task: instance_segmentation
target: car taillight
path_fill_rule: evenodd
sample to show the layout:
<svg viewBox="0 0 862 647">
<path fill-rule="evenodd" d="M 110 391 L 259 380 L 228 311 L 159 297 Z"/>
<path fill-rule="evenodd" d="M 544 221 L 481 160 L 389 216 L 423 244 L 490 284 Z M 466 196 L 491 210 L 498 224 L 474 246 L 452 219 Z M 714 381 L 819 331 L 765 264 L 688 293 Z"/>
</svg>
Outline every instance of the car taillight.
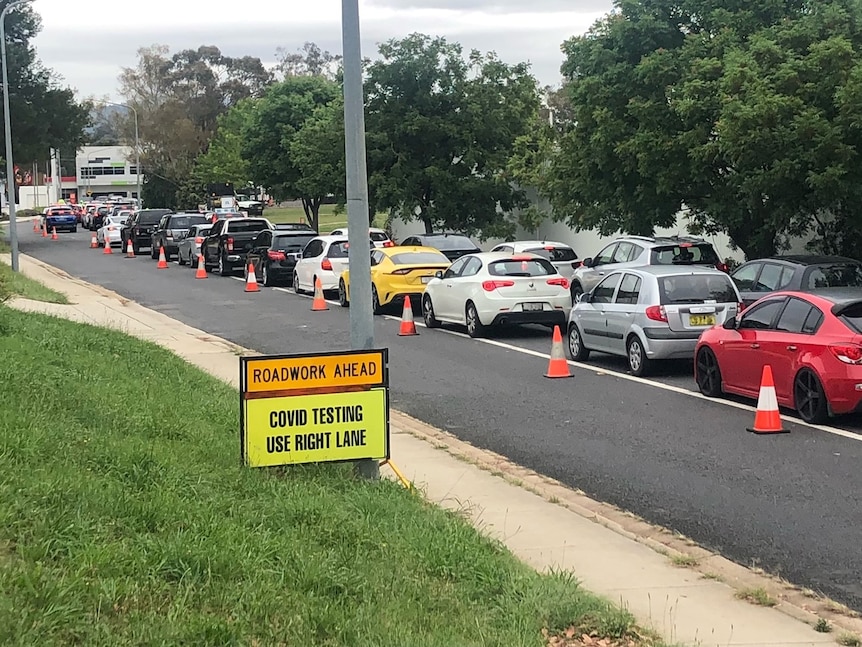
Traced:
<svg viewBox="0 0 862 647">
<path fill-rule="evenodd" d="M 505 287 L 510 287 L 515 285 L 514 281 L 508 280 L 490 280 L 482 282 L 482 288 L 486 291 L 491 292 L 498 288 Z"/>
<path fill-rule="evenodd" d="M 394 247 L 395 245 L 394 241 L 388 240 L 383 243 L 383 247 L 385 248 Z"/>
<path fill-rule="evenodd" d="M 325 258 L 321 263 L 321 269 L 325 270 L 330 271 L 332 270 L 332 266 L 331 261 L 327 258 Z"/>
<path fill-rule="evenodd" d="M 284 252 L 275 250 L 269 250 L 267 253 L 269 259 L 275 261 L 282 261 L 286 260 L 286 256 L 285 256 Z"/>
<path fill-rule="evenodd" d="M 227 238 L 227 247 L 228 251 L 233 251 L 234 247 L 234 240 L 232 237 L 228 237 L 230 238 Z"/>
<path fill-rule="evenodd" d="M 852 364 L 857 365 L 862 364 L 862 347 L 855 345 L 845 344 L 847 345 L 830 345 L 829 347 L 834 356 L 845 364 Z"/>
<path fill-rule="evenodd" d="M 197 236 L 195 238 L 195 243 L 198 244 L 202 244 L 203 240 L 204 240 L 203 237 Z"/>
<path fill-rule="evenodd" d="M 721 271 L 727 273 L 729 273 L 729 268 L 727 264 L 723 263 L 716 263 L 716 268 Z"/>
<path fill-rule="evenodd" d="M 398 275 L 405 275 L 410 273 L 412 269 L 406 268 L 402 268 L 393 271 L 389 274 Z"/>
<path fill-rule="evenodd" d="M 648 319 L 655 321 L 663 322 L 667 323 L 668 321 L 665 308 L 664 306 L 650 306 L 646 308 L 645 313 Z"/>
<path fill-rule="evenodd" d="M 561 277 L 557 277 L 546 280 L 549 285 L 554 285 L 562 287 L 564 289 L 568 289 L 569 285 L 568 279 Z"/>
</svg>

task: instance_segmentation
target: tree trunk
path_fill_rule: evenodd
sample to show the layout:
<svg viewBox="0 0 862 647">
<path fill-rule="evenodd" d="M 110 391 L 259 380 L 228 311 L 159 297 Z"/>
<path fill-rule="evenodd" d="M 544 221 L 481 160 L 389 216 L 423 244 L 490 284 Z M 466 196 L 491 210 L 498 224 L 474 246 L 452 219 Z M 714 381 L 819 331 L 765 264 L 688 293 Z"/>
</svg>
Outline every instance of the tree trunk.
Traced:
<svg viewBox="0 0 862 647">
<path fill-rule="evenodd" d="M 322 201 L 321 197 L 311 198 L 303 197 L 301 200 L 308 225 L 319 233 L 319 212 Z"/>
<path fill-rule="evenodd" d="M 733 242 L 744 252 L 746 260 L 769 257 L 776 255 L 776 232 L 774 228 L 764 224 L 755 214 L 751 214 L 751 226 L 729 229 L 727 233 Z"/>
</svg>

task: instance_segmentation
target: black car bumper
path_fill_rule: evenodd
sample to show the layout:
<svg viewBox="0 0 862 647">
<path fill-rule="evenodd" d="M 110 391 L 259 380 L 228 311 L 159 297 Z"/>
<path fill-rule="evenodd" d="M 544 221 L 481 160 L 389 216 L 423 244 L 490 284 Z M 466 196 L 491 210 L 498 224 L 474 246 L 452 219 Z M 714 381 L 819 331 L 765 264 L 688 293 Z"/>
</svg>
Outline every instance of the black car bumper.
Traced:
<svg viewBox="0 0 862 647">
<path fill-rule="evenodd" d="M 546 311 L 500 313 L 493 320 L 492 325 L 520 325 L 529 324 L 556 325 L 565 326 L 567 319 L 567 312 L 560 310 L 544 310 Z"/>
</svg>

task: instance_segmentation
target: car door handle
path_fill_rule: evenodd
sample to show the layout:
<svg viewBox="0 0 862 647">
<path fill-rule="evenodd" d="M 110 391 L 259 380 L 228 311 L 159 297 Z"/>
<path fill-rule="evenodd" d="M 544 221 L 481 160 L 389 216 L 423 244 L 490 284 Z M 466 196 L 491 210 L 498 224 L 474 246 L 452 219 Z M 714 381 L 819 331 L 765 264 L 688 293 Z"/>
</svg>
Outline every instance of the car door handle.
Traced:
<svg viewBox="0 0 862 647">
<path fill-rule="evenodd" d="M 756 343 L 754 343 L 750 345 L 750 348 L 755 349 L 761 348 L 760 347 L 760 345 Z"/>
<path fill-rule="evenodd" d="M 793 351 L 797 350 L 797 347 L 794 345 L 789 345 L 785 348 L 789 351 Z"/>
</svg>

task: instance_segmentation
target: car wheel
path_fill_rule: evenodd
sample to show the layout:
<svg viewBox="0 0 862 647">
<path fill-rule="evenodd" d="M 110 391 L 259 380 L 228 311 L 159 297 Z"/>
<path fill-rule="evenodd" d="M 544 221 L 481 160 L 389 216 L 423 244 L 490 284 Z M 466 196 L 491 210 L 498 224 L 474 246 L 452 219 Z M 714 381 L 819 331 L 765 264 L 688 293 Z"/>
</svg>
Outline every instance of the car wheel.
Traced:
<svg viewBox="0 0 862 647">
<path fill-rule="evenodd" d="M 133 252 L 136 256 L 140 254 L 141 248 L 137 245 L 138 244 L 133 242 Z"/>
<path fill-rule="evenodd" d="M 342 307 L 349 307 L 349 303 L 347 295 L 347 291 L 346 286 L 343 279 L 339 279 L 338 294 L 339 305 Z"/>
<path fill-rule="evenodd" d="M 465 316 L 468 335 L 472 338 L 477 338 L 482 337 L 486 330 L 486 326 L 482 324 L 475 306 L 472 302 L 467 302 L 466 307 Z"/>
<path fill-rule="evenodd" d="M 436 319 L 433 308 L 433 306 L 430 295 L 423 295 L 422 308 L 423 319 L 426 327 L 430 329 L 433 328 L 439 328 L 441 325 L 440 321 Z"/>
<path fill-rule="evenodd" d="M 627 357 L 630 370 L 632 374 L 639 377 L 648 373 L 650 361 L 647 357 L 640 338 L 635 335 L 631 335 L 628 340 L 626 345 L 627 351 Z"/>
<path fill-rule="evenodd" d="M 293 289 L 296 294 L 300 294 L 302 293 L 299 286 L 298 276 L 296 272 L 294 272 L 292 281 L 292 285 Z"/>
<path fill-rule="evenodd" d="M 273 284 L 268 271 L 268 265 L 264 263 L 261 270 L 261 279 L 262 283 L 265 287 L 269 287 Z"/>
<path fill-rule="evenodd" d="M 702 394 L 708 397 L 719 397 L 723 394 L 722 385 L 722 378 L 717 358 L 712 350 L 707 347 L 702 347 L 698 352 L 695 362 L 696 380 L 699 390 Z"/>
<path fill-rule="evenodd" d="M 186 261 L 182 254 L 181 250 L 179 250 L 177 256 L 177 260 L 179 265 L 186 265 Z M 189 259 L 189 263 L 191 262 Z"/>
<path fill-rule="evenodd" d="M 820 381 L 814 372 L 808 369 L 804 369 L 797 374 L 794 383 L 794 404 L 799 415 L 806 423 L 817 424 L 826 422 L 829 416 L 828 404 L 825 393 Z"/>
<path fill-rule="evenodd" d="M 383 314 L 383 306 L 381 306 L 378 293 L 376 287 L 372 283 L 372 309 L 374 315 L 378 315 Z"/>
<path fill-rule="evenodd" d="M 575 324 L 571 323 L 568 328 L 566 349 L 571 360 L 580 362 L 588 360 L 590 355 L 590 350 L 585 347 L 580 332 Z"/>
<path fill-rule="evenodd" d="M 151 259 L 156 260 L 157 260 L 159 255 L 158 253 L 158 249 L 156 245 L 155 241 L 151 241 L 150 252 Z"/>
<path fill-rule="evenodd" d="M 219 256 L 218 267 L 218 271 L 219 275 L 224 277 L 230 275 L 231 271 L 224 257 L 224 253 Z"/>
<path fill-rule="evenodd" d="M 573 304 L 577 303 L 577 298 L 584 292 L 580 282 L 575 281 L 571 283 L 570 291 Z"/>
<path fill-rule="evenodd" d="M 70 233 L 77 233 L 77 227 L 73 227 L 70 231 L 72 232 Z"/>
</svg>

